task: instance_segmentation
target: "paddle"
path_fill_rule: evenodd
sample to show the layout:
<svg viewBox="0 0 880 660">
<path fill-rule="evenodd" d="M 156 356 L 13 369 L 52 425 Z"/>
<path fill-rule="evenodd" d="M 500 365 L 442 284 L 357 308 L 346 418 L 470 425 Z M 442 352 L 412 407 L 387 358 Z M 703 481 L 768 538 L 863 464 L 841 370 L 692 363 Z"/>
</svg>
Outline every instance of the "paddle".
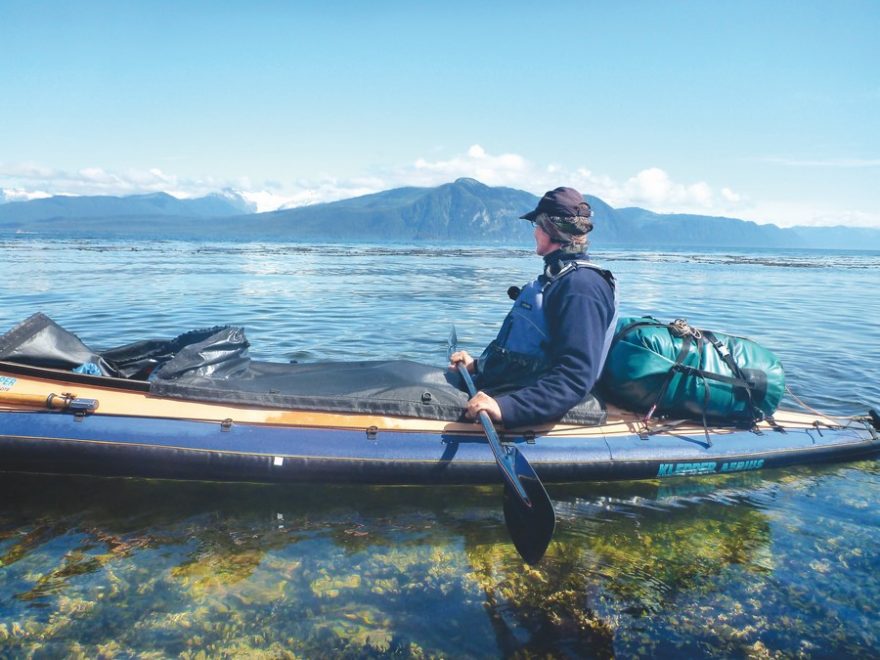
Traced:
<svg viewBox="0 0 880 660">
<path fill-rule="evenodd" d="M 4 392 L 0 392 L 0 404 L 34 407 L 43 407 L 50 409 L 78 412 L 93 412 L 99 405 L 97 400 L 91 399 L 79 398 L 69 394 L 54 394 L 44 395 Z"/>
<path fill-rule="evenodd" d="M 501 444 L 491 419 L 485 411 L 480 411 L 479 420 L 502 475 L 504 484 L 503 511 L 508 532 L 517 550 L 526 563 L 535 564 L 542 558 L 552 538 L 555 526 L 555 513 L 548 495 L 541 481 L 528 461 L 515 446 Z M 457 368 L 465 383 L 471 398 L 478 393 L 470 374 L 464 364 L 459 361 Z M 448 354 L 451 358 L 457 347 L 457 335 L 453 325 L 448 342 Z"/>
</svg>

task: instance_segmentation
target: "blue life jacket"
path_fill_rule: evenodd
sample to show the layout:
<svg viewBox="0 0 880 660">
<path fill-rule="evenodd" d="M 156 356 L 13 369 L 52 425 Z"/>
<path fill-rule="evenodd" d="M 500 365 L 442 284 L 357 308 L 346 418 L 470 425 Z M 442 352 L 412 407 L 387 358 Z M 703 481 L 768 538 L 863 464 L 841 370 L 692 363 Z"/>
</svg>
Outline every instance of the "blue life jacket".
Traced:
<svg viewBox="0 0 880 660">
<path fill-rule="evenodd" d="M 505 389 L 518 389 L 534 382 L 552 367 L 549 349 L 549 331 L 544 306 L 547 290 L 556 282 L 579 268 L 590 268 L 599 273 L 611 287 L 614 294 L 614 310 L 613 317 L 603 339 L 603 351 L 596 375 L 600 374 L 617 325 L 618 305 L 614 276 L 610 272 L 586 260 L 561 261 L 561 268 L 553 274 L 549 265 L 543 274 L 522 288 L 505 320 L 495 340 L 490 343 L 477 361 L 478 386 L 491 388 L 497 392 L 500 385 Z"/>
</svg>

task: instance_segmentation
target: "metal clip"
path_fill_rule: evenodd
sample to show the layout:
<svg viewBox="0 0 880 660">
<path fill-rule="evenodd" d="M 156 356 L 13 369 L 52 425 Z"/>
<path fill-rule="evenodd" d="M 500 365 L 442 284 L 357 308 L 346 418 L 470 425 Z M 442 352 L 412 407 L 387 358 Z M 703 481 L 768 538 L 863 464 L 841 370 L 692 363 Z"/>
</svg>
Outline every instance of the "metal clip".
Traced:
<svg viewBox="0 0 880 660">
<path fill-rule="evenodd" d="M 46 407 L 50 409 L 59 409 L 65 411 L 73 412 L 77 414 L 85 414 L 95 411 L 98 407 L 99 403 L 97 399 L 83 398 L 79 398 L 73 393 L 65 392 L 59 395 L 53 393 L 48 395 L 46 399 Z"/>
</svg>

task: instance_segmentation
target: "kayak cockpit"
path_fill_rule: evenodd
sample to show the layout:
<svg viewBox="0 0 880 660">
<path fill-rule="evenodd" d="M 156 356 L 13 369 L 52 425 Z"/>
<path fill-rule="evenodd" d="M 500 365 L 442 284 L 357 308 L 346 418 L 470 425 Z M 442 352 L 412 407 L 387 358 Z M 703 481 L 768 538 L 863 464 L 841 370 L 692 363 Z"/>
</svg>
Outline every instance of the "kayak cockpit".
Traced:
<svg viewBox="0 0 880 660">
<path fill-rule="evenodd" d="M 50 369 L 68 374 L 68 378 L 123 389 L 137 389 L 161 398 L 240 406 L 359 415 L 375 415 L 459 422 L 469 397 L 461 385 L 457 374 L 444 368 L 403 360 L 351 361 L 304 363 L 282 363 L 253 360 L 248 354 L 249 343 L 242 328 L 227 326 L 191 331 L 170 339 L 149 339 L 106 350 L 96 351 L 46 316 L 38 312 L 0 337 L 0 360 L 17 365 Z M 601 425 L 606 419 L 605 405 L 592 395 L 569 412 L 560 422 L 585 426 Z"/>
</svg>

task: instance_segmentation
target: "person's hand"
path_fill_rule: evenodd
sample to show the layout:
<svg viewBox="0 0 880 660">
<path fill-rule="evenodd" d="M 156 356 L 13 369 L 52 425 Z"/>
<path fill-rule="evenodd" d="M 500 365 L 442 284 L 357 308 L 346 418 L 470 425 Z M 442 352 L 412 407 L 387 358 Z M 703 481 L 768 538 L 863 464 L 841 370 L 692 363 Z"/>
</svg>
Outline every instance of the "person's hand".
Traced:
<svg viewBox="0 0 880 660">
<path fill-rule="evenodd" d="M 491 420 L 497 423 L 502 423 L 502 415 L 500 407 L 496 400 L 483 392 L 477 392 L 477 394 L 469 400 L 465 413 L 466 418 L 472 420 L 476 420 L 481 411 L 485 411 L 489 416 Z"/>
<path fill-rule="evenodd" d="M 448 368 L 451 370 L 457 370 L 457 363 L 463 363 L 469 373 L 473 373 L 475 369 L 475 361 L 467 351 L 457 351 L 450 356 L 450 363 Z"/>
</svg>

